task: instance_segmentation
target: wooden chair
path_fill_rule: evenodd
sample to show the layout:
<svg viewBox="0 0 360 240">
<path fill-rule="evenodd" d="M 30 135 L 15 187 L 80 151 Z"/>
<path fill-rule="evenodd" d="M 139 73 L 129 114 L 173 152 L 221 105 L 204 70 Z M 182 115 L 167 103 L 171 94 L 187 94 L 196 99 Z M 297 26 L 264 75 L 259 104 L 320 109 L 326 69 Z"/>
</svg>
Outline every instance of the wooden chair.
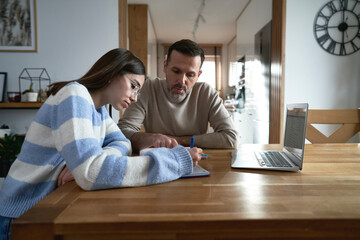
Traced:
<svg viewBox="0 0 360 240">
<path fill-rule="evenodd" d="M 311 143 L 345 143 L 357 133 L 360 131 L 360 109 L 341 109 L 337 110 L 308 110 L 308 116 L 306 137 Z M 342 126 L 329 136 L 327 136 L 322 133 L 311 124 L 342 124 Z"/>
</svg>

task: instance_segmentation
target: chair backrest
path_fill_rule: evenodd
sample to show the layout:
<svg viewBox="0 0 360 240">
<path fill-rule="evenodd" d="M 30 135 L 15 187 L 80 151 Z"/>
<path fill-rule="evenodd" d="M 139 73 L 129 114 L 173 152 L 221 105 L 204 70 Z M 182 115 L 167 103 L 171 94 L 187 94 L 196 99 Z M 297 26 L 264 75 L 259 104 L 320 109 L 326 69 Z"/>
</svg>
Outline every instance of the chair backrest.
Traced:
<svg viewBox="0 0 360 240">
<path fill-rule="evenodd" d="M 307 129 L 306 138 L 312 143 L 345 143 L 357 133 L 360 131 L 360 109 L 348 109 L 326 110 L 316 110 L 312 109 L 308 111 Z M 327 136 L 322 133 L 311 124 L 341 124 L 341 127 L 329 136 Z"/>
</svg>

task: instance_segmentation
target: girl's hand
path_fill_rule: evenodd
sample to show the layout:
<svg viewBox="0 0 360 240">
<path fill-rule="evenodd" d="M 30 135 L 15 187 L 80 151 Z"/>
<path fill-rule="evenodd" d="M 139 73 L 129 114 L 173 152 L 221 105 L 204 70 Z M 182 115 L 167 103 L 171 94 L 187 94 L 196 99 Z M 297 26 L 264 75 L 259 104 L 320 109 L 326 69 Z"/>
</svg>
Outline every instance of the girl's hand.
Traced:
<svg viewBox="0 0 360 240">
<path fill-rule="evenodd" d="M 187 148 L 187 149 L 189 152 L 192 158 L 193 162 L 193 166 L 199 165 L 198 164 L 198 163 L 201 159 L 203 151 L 201 148 L 194 147 L 192 148 Z"/>
<path fill-rule="evenodd" d="M 58 177 L 58 187 L 66 183 L 66 182 L 73 181 L 74 179 L 74 178 L 68 168 L 65 166 L 63 170 L 61 172 Z"/>
</svg>

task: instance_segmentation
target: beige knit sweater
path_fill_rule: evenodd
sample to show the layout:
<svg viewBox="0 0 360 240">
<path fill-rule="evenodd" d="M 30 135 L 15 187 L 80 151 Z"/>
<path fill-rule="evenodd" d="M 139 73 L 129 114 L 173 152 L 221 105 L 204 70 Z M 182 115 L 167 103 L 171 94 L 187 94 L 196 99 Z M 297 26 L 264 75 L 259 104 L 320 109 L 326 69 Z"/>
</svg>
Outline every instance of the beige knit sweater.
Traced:
<svg viewBox="0 0 360 240">
<path fill-rule="evenodd" d="M 195 146 L 202 148 L 236 148 L 236 143 L 237 133 L 235 129 L 230 115 L 224 106 L 222 100 L 211 86 L 202 82 L 197 82 L 193 87 L 188 95 L 182 102 L 178 103 L 172 102 L 168 92 L 165 80 L 156 79 L 152 80 L 146 80 L 141 92 L 141 96 L 136 103 L 132 104 L 125 112 L 123 116 L 119 121 L 118 125 L 127 138 L 131 139 L 132 135 L 140 130 L 143 123 L 147 133 L 159 133 L 174 136 L 194 136 L 195 142 Z M 208 121 L 214 130 L 214 133 L 207 133 L 208 127 Z"/>
</svg>

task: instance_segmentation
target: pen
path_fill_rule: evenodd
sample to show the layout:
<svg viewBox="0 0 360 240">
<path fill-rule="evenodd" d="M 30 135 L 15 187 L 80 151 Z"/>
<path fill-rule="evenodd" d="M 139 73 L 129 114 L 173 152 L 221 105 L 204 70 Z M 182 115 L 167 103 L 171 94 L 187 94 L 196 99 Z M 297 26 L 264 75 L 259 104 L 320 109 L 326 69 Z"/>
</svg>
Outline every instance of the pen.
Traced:
<svg viewBox="0 0 360 240">
<path fill-rule="evenodd" d="M 210 157 L 210 154 L 209 154 L 201 154 L 201 159 L 207 159 L 209 155 Z"/>
<path fill-rule="evenodd" d="M 190 149 L 191 148 L 195 147 L 194 146 L 194 137 L 191 137 Z M 209 154 L 201 154 L 202 158 L 206 158 L 211 155 Z"/>
</svg>

